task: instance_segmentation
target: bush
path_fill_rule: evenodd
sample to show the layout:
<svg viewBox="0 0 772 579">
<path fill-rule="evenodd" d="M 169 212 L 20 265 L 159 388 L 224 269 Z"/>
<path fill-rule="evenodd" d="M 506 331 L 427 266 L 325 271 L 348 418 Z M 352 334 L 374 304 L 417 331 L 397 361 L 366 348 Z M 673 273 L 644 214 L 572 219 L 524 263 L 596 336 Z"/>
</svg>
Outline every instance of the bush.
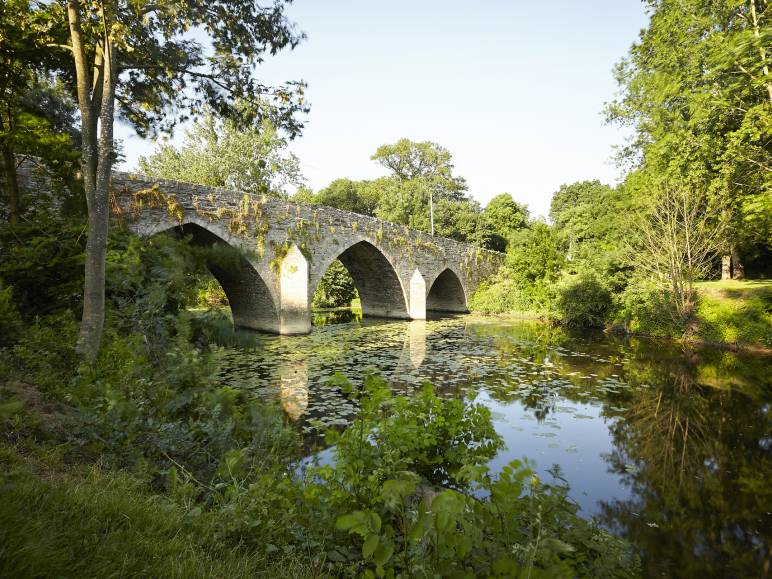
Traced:
<svg viewBox="0 0 772 579">
<path fill-rule="evenodd" d="M 83 224 L 76 221 L 65 221 L 43 212 L 31 215 L 18 225 L 4 224 L 0 227 L 0 276 L 7 285 L 14 287 L 14 298 L 22 318 L 30 319 L 36 316 L 58 313 L 67 310 L 78 311 L 82 297 L 84 253 L 86 238 Z"/>
<path fill-rule="evenodd" d="M 633 280 L 622 293 L 616 296 L 612 323 L 614 327 L 626 332 L 668 337 L 681 334 L 684 327 L 673 314 L 674 308 L 672 302 L 672 297 L 667 287 L 650 280 Z"/>
<path fill-rule="evenodd" d="M 536 316 L 544 316 L 549 310 L 553 299 L 554 299 L 552 287 L 548 280 L 542 279 L 527 281 L 517 276 L 514 276 L 509 268 L 503 267 L 491 281 L 482 284 L 472 296 L 469 301 L 470 310 L 485 313 L 502 313 L 525 314 Z"/>
<path fill-rule="evenodd" d="M 530 301 L 523 295 L 515 281 L 511 279 L 501 279 L 488 283 L 482 284 L 472 296 L 469 301 L 469 306 L 472 311 L 487 313 L 500 313 L 525 312 L 530 310 Z"/>
<path fill-rule="evenodd" d="M 7 346 L 13 343 L 18 336 L 21 330 L 21 321 L 13 299 L 13 292 L 11 287 L 4 287 L 1 279 L 0 281 L 0 347 Z"/>
<path fill-rule="evenodd" d="M 557 294 L 554 304 L 554 311 L 553 315 L 556 321 L 568 327 L 603 327 L 612 305 L 612 296 L 604 284 L 593 274 L 586 271 L 577 275 L 565 277 L 557 287 Z"/>
<path fill-rule="evenodd" d="M 197 292 L 195 304 L 198 307 L 208 308 L 217 307 L 225 307 L 229 305 L 228 299 L 222 287 L 214 277 L 210 276 L 199 276 L 199 282 L 197 288 Z"/>
</svg>

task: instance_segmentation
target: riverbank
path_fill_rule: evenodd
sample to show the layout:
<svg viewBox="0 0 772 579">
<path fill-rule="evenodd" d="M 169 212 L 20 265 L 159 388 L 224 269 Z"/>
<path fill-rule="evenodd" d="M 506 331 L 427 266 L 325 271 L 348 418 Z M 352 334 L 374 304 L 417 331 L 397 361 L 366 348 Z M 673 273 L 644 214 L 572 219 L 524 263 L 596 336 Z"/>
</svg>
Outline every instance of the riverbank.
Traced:
<svg viewBox="0 0 772 579">
<path fill-rule="evenodd" d="M 697 286 L 698 302 L 693 320 L 686 326 L 662 321 L 663 315 L 657 316 L 634 315 L 607 323 L 606 332 L 662 339 L 698 346 L 709 346 L 768 355 L 772 355 L 772 280 L 728 280 L 699 282 Z M 552 321 L 548 311 L 514 311 L 502 312 L 473 310 L 473 314 L 504 320 L 540 320 L 548 323 Z"/>
</svg>

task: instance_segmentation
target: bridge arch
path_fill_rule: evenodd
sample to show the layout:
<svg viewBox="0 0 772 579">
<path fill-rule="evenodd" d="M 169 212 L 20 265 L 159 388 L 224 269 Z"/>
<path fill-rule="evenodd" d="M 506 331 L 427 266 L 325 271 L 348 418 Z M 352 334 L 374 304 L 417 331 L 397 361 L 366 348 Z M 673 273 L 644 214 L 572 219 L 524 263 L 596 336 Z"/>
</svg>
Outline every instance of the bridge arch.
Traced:
<svg viewBox="0 0 772 579">
<path fill-rule="evenodd" d="M 235 326 L 256 330 L 279 333 L 281 328 L 277 303 L 269 288 L 256 268 L 238 248 L 224 239 L 225 232 L 215 232 L 207 225 L 192 220 L 181 224 L 172 225 L 165 228 L 160 224 L 151 231 L 146 232 L 147 236 L 165 232 L 178 237 L 189 237 L 194 245 L 216 247 L 224 251 L 218 251 L 216 259 L 208 260 L 207 267 L 223 289 L 229 302 Z"/>
<path fill-rule="evenodd" d="M 451 268 L 444 268 L 431 284 L 426 300 L 426 310 L 428 311 L 464 313 L 468 311 L 466 293 L 460 276 Z"/>
<path fill-rule="evenodd" d="M 339 260 L 350 273 L 360 298 L 363 316 L 409 319 L 406 296 L 403 285 L 392 262 L 383 251 L 365 239 L 361 239 L 350 244 L 346 249 L 327 260 L 319 272 L 319 277 L 309 289 L 312 296 L 321 278 L 335 259 Z"/>
</svg>

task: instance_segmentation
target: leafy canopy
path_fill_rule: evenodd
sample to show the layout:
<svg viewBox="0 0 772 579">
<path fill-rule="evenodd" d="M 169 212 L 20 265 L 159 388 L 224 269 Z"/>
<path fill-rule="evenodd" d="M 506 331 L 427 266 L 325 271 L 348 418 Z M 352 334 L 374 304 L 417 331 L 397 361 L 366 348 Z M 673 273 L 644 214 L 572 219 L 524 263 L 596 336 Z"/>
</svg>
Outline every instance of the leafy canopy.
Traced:
<svg viewBox="0 0 772 579">
<path fill-rule="evenodd" d="M 208 109 L 202 118 L 196 121 L 187 133 L 184 143 L 178 148 L 169 144 L 160 144 L 151 156 L 139 158 L 139 167 L 142 172 L 156 177 L 229 188 L 252 193 L 284 195 L 286 185 L 299 185 L 302 181 L 297 157 L 286 150 L 287 140 L 279 134 L 274 124 L 267 118 L 255 125 L 241 128 L 231 119 L 218 118 Z"/>
</svg>

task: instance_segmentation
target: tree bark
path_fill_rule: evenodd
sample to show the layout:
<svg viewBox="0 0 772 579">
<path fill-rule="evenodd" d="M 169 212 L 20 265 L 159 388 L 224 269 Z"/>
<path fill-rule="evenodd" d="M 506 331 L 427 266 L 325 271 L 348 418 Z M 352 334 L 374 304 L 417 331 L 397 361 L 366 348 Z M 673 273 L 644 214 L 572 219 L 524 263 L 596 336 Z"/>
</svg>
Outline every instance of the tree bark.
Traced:
<svg viewBox="0 0 772 579">
<path fill-rule="evenodd" d="M 722 257 L 722 267 L 721 280 L 727 280 L 731 279 L 731 256 L 725 253 Z"/>
<path fill-rule="evenodd" d="M 20 196 L 14 155 L 13 150 L 9 143 L 6 142 L 2 144 L 2 151 L 1 155 L 3 168 L 4 182 L 4 186 L 8 202 L 9 222 L 12 224 L 17 224 L 20 212 Z"/>
<path fill-rule="evenodd" d="M 739 253 L 736 246 L 732 246 L 731 252 L 732 272 L 732 278 L 736 280 L 740 280 L 744 279 L 744 267 L 741 260 Z"/>
</svg>

